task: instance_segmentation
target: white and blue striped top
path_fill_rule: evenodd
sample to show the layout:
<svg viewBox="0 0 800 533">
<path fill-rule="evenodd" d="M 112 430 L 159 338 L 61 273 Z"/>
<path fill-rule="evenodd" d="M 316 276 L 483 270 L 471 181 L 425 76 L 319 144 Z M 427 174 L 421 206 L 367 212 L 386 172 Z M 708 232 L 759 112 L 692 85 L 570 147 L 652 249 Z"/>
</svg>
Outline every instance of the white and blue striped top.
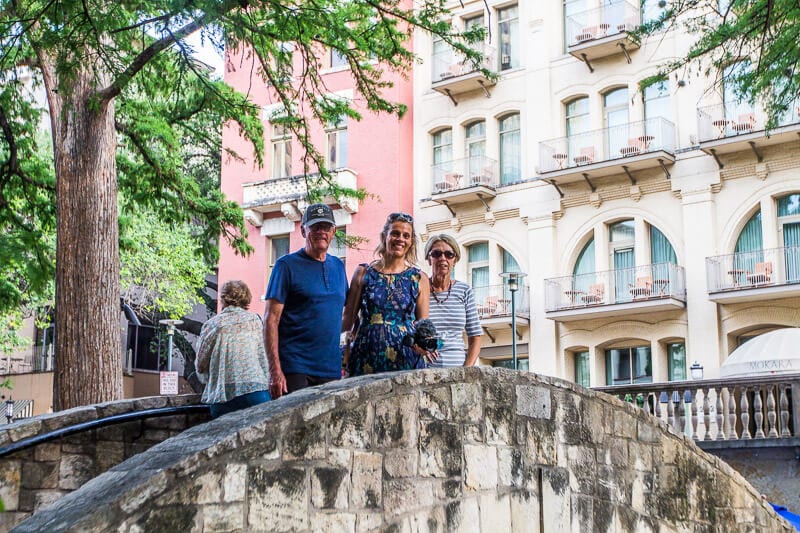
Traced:
<svg viewBox="0 0 800 533">
<path fill-rule="evenodd" d="M 462 333 L 466 331 L 467 337 L 480 336 L 482 332 L 472 289 L 468 284 L 455 280 L 448 297 L 448 291 L 436 292 L 437 299 L 431 296 L 429 317 L 433 322 L 444 345 L 439 351 L 439 358 L 429 366 L 434 367 L 443 367 L 462 366 L 466 358 L 466 350 Z"/>
</svg>

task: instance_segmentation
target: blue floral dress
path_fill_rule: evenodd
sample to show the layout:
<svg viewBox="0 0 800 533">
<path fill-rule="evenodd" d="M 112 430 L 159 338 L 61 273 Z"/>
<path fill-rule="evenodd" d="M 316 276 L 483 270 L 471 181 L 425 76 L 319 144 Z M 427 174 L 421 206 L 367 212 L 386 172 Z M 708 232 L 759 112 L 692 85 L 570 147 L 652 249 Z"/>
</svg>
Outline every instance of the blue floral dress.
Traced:
<svg viewBox="0 0 800 533">
<path fill-rule="evenodd" d="M 350 375 L 355 376 L 382 372 L 424 368 L 426 362 L 409 347 L 402 344 L 404 336 L 415 332 L 413 324 L 420 281 L 422 274 L 418 268 L 411 267 L 399 274 L 383 274 L 371 266 L 367 266 L 362 286 L 360 306 L 360 320 L 356 336 L 351 351 L 348 369 Z"/>
</svg>

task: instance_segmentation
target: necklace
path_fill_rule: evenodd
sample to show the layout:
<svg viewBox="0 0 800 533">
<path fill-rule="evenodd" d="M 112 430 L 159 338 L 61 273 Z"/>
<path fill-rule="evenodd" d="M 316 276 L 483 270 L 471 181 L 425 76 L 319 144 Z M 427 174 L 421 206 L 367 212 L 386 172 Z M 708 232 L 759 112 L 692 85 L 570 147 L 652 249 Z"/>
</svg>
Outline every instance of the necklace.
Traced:
<svg viewBox="0 0 800 533">
<path fill-rule="evenodd" d="M 446 297 L 444 299 L 440 300 L 435 291 L 432 282 L 431 285 L 431 294 L 437 303 L 440 304 L 447 302 L 451 294 L 453 283 L 450 279 Z"/>
</svg>

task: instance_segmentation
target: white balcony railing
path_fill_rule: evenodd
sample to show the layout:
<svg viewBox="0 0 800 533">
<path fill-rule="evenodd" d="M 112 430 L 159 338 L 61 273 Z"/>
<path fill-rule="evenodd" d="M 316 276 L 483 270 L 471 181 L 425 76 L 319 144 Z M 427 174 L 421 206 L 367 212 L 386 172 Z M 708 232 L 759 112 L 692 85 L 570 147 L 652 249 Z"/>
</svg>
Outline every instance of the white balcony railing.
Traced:
<svg viewBox="0 0 800 533">
<path fill-rule="evenodd" d="M 473 291 L 479 315 L 481 319 L 507 317 L 511 317 L 511 292 L 506 284 L 473 287 Z M 529 313 L 529 294 L 528 287 L 523 285 L 516 292 L 514 299 L 515 314 L 520 315 L 527 317 Z"/>
<path fill-rule="evenodd" d="M 662 299 L 674 299 L 685 301 L 685 273 L 683 267 L 669 263 L 660 263 L 635 267 L 546 279 L 545 284 L 545 301 L 546 311 L 550 312 L 594 306 L 634 303 Z"/>
<path fill-rule="evenodd" d="M 446 81 L 470 74 L 478 70 L 471 63 L 467 61 L 451 48 L 448 47 L 432 55 L 432 83 L 446 82 Z M 495 73 L 497 69 L 497 58 L 495 48 L 486 43 L 476 43 L 469 46 L 482 53 L 483 61 L 479 66 Z"/>
<path fill-rule="evenodd" d="M 544 141 L 539 144 L 539 165 L 541 174 L 605 161 L 622 160 L 629 157 L 660 151 L 675 153 L 675 128 L 673 123 L 661 117 L 656 117 L 644 121 L 632 122 L 599 130 L 595 130 Z"/>
<path fill-rule="evenodd" d="M 748 103 L 737 103 L 713 105 L 697 108 L 699 142 L 716 140 L 765 130 L 767 122 L 767 113 L 759 106 L 754 106 Z M 780 127 L 800 123 L 800 100 L 796 100 L 789 108 L 777 121 L 776 127 Z"/>
<path fill-rule="evenodd" d="M 709 293 L 771 287 L 800 283 L 800 246 L 791 246 L 710 257 L 706 258 L 707 285 Z"/>
<path fill-rule="evenodd" d="M 495 188 L 499 182 L 499 168 L 496 160 L 483 156 L 473 156 L 468 158 L 458 159 L 432 165 L 432 172 L 433 194 L 442 193 L 481 185 Z"/>
<path fill-rule="evenodd" d="M 587 43 L 599 39 L 631 31 L 640 24 L 641 17 L 638 5 L 630 2 L 617 0 L 609 3 L 600 8 L 585 11 L 566 17 L 567 45 L 571 47 Z"/>
<path fill-rule="evenodd" d="M 260 211 L 279 210 L 282 203 L 299 200 L 306 197 L 308 190 L 308 186 L 324 186 L 322 178 L 317 174 L 302 175 L 251 182 L 243 184 L 243 194 L 242 207 L 246 209 L 252 209 Z M 357 189 L 357 176 L 353 170 L 346 168 L 331 171 L 334 180 L 341 187 L 353 189 Z"/>
</svg>

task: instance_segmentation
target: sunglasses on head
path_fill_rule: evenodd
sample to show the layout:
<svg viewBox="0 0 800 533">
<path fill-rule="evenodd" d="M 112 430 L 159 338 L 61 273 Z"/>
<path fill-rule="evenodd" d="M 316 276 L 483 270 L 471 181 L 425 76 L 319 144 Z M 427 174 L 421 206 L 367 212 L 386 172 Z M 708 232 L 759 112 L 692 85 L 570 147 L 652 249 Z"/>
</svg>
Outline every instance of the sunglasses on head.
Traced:
<svg viewBox="0 0 800 533">
<path fill-rule="evenodd" d="M 401 221 L 409 223 L 413 223 L 413 217 L 408 214 L 400 212 L 396 212 L 389 215 L 388 220 L 391 222 Z"/>
<path fill-rule="evenodd" d="M 434 258 L 437 259 L 441 258 L 443 254 L 447 259 L 451 259 L 455 258 L 456 254 L 452 251 L 432 250 L 429 255 Z"/>
</svg>

